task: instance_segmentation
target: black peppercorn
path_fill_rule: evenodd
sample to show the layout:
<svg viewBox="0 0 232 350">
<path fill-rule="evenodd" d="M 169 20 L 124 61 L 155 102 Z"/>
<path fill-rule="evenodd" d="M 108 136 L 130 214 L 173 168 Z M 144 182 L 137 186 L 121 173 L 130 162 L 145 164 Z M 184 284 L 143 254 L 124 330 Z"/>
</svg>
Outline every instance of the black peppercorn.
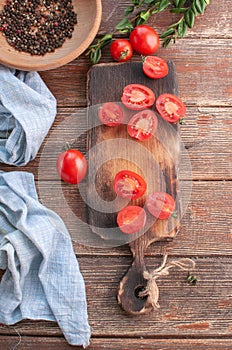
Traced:
<svg viewBox="0 0 232 350">
<path fill-rule="evenodd" d="M 43 55 L 49 52 L 54 52 L 55 49 L 62 46 L 65 40 L 71 38 L 74 29 L 74 25 L 77 24 L 77 15 L 73 9 L 72 0 L 32 0 L 28 1 L 16 0 L 12 0 L 6 2 L 0 14 L 0 31 L 5 37 L 9 45 L 13 46 L 16 50 L 30 53 L 32 55 Z"/>
</svg>

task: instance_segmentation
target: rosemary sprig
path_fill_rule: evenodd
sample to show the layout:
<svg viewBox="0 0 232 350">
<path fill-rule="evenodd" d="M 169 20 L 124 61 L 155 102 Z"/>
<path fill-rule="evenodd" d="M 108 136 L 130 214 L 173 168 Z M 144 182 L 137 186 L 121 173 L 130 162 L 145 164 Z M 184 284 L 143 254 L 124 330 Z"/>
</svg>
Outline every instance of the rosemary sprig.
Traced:
<svg viewBox="0 0 232 350">
<path fill-rule="evenodd" d="M 97 40 L 94 44 L 90 45 L 86 52 L 86 56 L 88 56 L 93 64 L 98 63 L 101 57 L 101 53 L 103 48 L 111 43 L 115 34 L 128 34 L 138 25 L 146 23 L 150 17 L 158 13 L 168 10 L 172 13 L 174 13 L 179 17 L 177 21 L 170 25 L 166 30 L 161 33 L 160 37 L 163 42 L 163 46 L 167 47 L 172 40 L 174 44 L 177 38 L 183 38 L 189 28 L 193 28 L 195 21 L 195 17 L 200 14 L 204 14 L 206 7 L 210 4 L 210 0 L 131 0 L 131 5 L 125 8 L 123 17 L 111 33 L 106 34 Z"/>
</svg>

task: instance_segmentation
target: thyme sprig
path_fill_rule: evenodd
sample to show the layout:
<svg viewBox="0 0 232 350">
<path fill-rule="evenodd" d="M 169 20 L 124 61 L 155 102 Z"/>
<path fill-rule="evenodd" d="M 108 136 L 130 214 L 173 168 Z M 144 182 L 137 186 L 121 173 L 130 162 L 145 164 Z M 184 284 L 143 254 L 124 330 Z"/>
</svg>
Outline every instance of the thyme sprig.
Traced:
<svg viewBox="0 0 232 350">
<path fill-rule="evenodd" d="M 170 13 L 174 13 L 178 16 L 178 20 L 172 24 L 165 30 L 160 35 L 164 47 L 167 47 L 171 42 L 175 43 L 177 38 L 183 38 L 189 28 L 193 28 L 196 16 L 204 14 L 206 7 L 210 4 L 210 0 L 131 0 L 131 5 L 125 8 L 124 12 L 124 16 L 115 27 L 111 33 L 108 33 L 98 39 L 94 44 L 90 45 L 85 55 L 88 56 L 93 64 L 98 63 L 101 58 L 102 49 L 111 43 L 115 34 L 128 34 L 138 25 L 146 23 L 150 17 L 169 9 Z"/>
</svg>

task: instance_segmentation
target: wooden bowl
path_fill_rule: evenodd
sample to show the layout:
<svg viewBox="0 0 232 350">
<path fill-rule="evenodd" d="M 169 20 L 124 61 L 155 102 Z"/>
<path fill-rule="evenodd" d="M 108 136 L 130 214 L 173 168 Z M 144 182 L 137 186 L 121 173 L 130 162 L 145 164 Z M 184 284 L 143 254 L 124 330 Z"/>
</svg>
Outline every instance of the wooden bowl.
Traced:
<svg viewBox="0 0 232 350">
<path fill-rule="evenodd" d="M 42 71 L 56 68 L 66 64 L 76 58 L 87 49 L 94 39 L 100 26 L 102 13 L 102 9 L 101 0 L 73 0 L 74 11 L 76 11 L 78 23 L 75 27 L 72 38 L 66 40 L 62 46 L 51 53 L 47 53 L 43 56 L 39 55 L 32 55 L 28 53 L 18 51 L 8 44 L 4 35 L 0 31 L 0 63 L 7 66 L 17 69 L 29 71 Z M 1 11 L 6 1 L 7 0 L 0 0 L 0 9 Z"/>
</svg>

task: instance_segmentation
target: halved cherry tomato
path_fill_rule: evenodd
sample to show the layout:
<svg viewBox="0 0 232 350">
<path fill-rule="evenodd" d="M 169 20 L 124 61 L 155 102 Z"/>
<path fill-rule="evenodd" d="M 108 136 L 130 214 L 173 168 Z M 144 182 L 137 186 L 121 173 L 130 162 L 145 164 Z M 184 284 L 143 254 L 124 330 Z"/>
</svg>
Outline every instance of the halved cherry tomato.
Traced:
<svg viewBox="0 0 232 350">
<path fill-rule="evenodd" d="M 122 122 L 124 118 L 124 113 L 121 107 L 117 104 L 113 102 L 105 102 L 100 108 L 98 114 L 99 118 L 103 124 L 104 124 L 108 126 L 116 126 L 122 123 Z"/>
<path fill-rule="evenodd" d="M 119 212 L 117 216 L 117 223 L 121 231 L 127 234 L 131 234 L 135 233 L 139 231 L 144 227 L 146 220 L 146 214 L 145 210 L 141 207 L 137 206 L 128 206 L 119 211 Z"/>
<path fill-rule="evenodd" d="M 154 104 L 155 100 L 155 95 L 153 91 L 149 88 L 148 87 L 141 84 L 128 84 L 130 85 L 125 86 L 123 90 L 123 93 L 121 99 L 122 103 L 129 109 L 134 110 L 141 110 L 150 107 Z"/>
<path fill-rule="evenodd" d="M 140 141 L 144 141 L 152 137 L 155 133 L 157 129 L 158 123 L 158 119 L 156 115 L 152 110 L 146 109 L 135 114 L 130 120 L 127 126 L 127 129 L 130 136 L 139 140 Z"/>
<path fill-rule="evenodd" d="M 172 196 L 165 192 L 156 192 L 152 193 L 147 196 L 145 205 L 150 213 L 157 218 L 163 220 L 168 219 L 173 212 L 174 211 L 175 203 L 174 199 Z"/>
<path fill-rule="evenodd" d="M 87 170 L 87 162 L 85 157 L 79 150 L 75 149 L 68 149 L 60 154 L 57 159 L 56 164 L 56 168 L 59 175 L 62 180 L 68 183 L 74 184 L 78 184 L 85 177 Z"/>
<path fill-rule="evenodd" d="M 128 40 L 124 39 L 116 39 L 118 40 L 113 41 L 111 45 L 110 46 L 110 52 L 112 57 L 115 61 L 122 62 L 128 61 L 132 56 L 133 52 L 133 49 L 131 44 Z"/>
<path fill-rule="evenodd" d="M 157 79 L 165 77 L 168 73 L 168 66 L 165 60 L 159 57 L 155 56 L 148 56 L 146 57 L 145 57 L 143 62 L 143 66 L 142 66 L 144 74 L 148 76 L 150 78 Z"/>
<path fill-rule="evenodd" d="M 141 176 L 136 173 L 132 171 L 126 170 L 122 170 L 116 174 L 114 181 L 114 189 L 117 194 L 121 197 L 131 199 L 136 199 L 141 197 L 145 193 L 147 186 L 146 182 L 145 181 Z"/>
<path fill-rule="evenodd" d="M 182 101 L 176 96 L 172 94 L 164 93 L 157 98 L 156 102 L 156 106 L 157 110 L 162 118 L 168 122 L 173 123 L 177 122 L 186 115 L 186 107 Z"/>
<path fill-rule="evenodd" d="M 135 28 L 131 33 L 129 39 L 135 51 L 136 51 L 140 54 L 144 55 L 148 55 L 152 54 L 157 51 L 160 45 L 160 41 L 158 33 L 151 27 L 143 24 L 144 25 L 139 25 L 135 27 Z"/>
</svg>

